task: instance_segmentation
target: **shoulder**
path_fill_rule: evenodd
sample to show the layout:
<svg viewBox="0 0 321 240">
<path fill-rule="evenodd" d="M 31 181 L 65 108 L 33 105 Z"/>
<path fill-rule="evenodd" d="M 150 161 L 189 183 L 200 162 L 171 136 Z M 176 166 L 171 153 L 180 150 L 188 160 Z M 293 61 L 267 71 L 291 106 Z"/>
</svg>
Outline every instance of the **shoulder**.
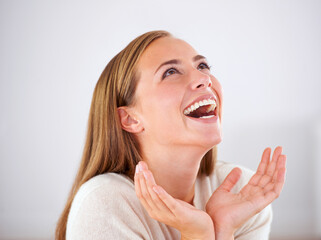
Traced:
<svg viewBox="0 0 321 240">
<path fill-rule="evenodd" d="M 79 198 L 80 200 L 89 196 L 95 196 L 103 193 L 105 198 L 115 197 L 113 195 L 115 194 L 119 196 L 124 195 L 123 193 L 134 192 L 134 186 L 133 182 L 130 178 L 126 176 L 121 174 L 111 173 L 107 173 L 99 175 L 92 178 L 82 185 L 77 194 L 75 199 Z M 105 195 L 104 193 L 109 193 Z"/>
<path fill-rule="evenodd" d="M 145 218 L 143 210 L 136 196 L 133 181 L 124 175 L 112 173 L 107 173 L 94 177 L 82 185 L 74 199 L 69 214 L 67 224 L 67 239 L 139 239 L 135 232 L 139 232 L 140 236 L 148 237 L 148 233 L 146 232 L 141 220 Z M 131 231 L 123 231 L 131 225 L 136 224 L 136 228 Z"/>
<path fill-rule="evenodd" d="M 92 178 L 82 185 L 78 191 L 73 201 L 70 213 L 70 218 L 75 215 L 79 212 L 80 207 L 84 207 L 88 203 L 95 203 L 95 206 L 100 207 L 106 206 L 110 206 L 118 203 L 120 199 L 133 197 L 135 194 L 134 185 L 130 179 L 123 175 L 112 173 L 108 173 L 99 175 Z M 118 199 L 118 201 L 115 200 Z"/>
</svg>

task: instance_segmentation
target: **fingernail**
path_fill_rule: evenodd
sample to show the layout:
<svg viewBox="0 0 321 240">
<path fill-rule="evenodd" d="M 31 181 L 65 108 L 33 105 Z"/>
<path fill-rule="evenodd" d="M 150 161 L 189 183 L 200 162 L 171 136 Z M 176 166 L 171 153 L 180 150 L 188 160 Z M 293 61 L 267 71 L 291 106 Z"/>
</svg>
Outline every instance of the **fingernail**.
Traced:
<svg viewBox="0 0 321 240">
<path fill-rule="evenodd" d="M 139 171 L 143 171 L 143 168 L 140 162 L 138 164 Z"/>
<path fill-rule="evenodd" d="M 139 171 L 138 165 L 136 165 L 135 170 L 136 175 Z"/>
</svg>

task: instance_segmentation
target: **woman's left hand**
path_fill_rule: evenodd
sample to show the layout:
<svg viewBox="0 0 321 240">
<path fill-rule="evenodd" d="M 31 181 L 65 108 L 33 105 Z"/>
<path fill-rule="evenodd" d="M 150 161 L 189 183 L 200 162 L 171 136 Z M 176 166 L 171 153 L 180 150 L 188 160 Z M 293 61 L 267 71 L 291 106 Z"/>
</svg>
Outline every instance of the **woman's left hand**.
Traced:
<svg viewBox="0 0 321 240">
<path fill-rule="evenodd" d="M 141 161 L 137 167 L 137 171 L 135 175 L 135 191 L 140 201 L 150 216 L 154 219 L 165 224 L 173 227 L 180 231 L 181 235 L 181 239 L 187 240 L 202 239 L 215 239 L 213 223 L 211 217 L 205 212 L 196 208 L 190 204 L 181 200 L 172 197 L 160 186 L 156 184 L 155 180 L 152 173 L 145 162 Z"/>
<path fill-rule="evenodd" d="M 257 171 L 250 180 L 248 184 L 244 186 L 240 192 L 236 194 L 232 194 L 231 190 L 241 177 L 241 170 L 238 168 L 234 168 L 225 179 L 223 182 L 212 195 L 206 206 L 206 211 L 211 217 L 214 223 L 216 239 L 220 239 L 219 234 L 226 236 L 232 236 L 236 229 L 244 223 L 250 218 L 261 211 L 279 196 L 283 187 L 285 179 L 285 172 L 286 156 L 281 154 L 283 149 L 280 146 L 275 149 L 271 162 L 270 159 L 271 149 L 268 148 L 263 152 L 262 159 L 258 167 Z"/>
</svg>

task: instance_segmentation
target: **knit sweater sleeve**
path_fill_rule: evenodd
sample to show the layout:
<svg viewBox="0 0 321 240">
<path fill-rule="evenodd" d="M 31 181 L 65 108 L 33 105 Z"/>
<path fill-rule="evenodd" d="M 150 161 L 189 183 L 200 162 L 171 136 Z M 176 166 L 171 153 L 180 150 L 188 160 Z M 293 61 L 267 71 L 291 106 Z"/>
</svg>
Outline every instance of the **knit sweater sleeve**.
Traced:
<svg viewBox="0 0 321 240">
<path fill-rule="evenodd" d="M 126 185 L 115 186 L 112 181 L 107 180 L 99 181 L 95 179 L 81 188 L 74 199 L 68 219 L 66 239 L 69 240 L 88 240 L 93 239 L 97 240 L 114 239 L 129 239 L 133 240 L 144 239 L 151 239 L 148 227 L 143 215 L 141 213 L 141 206 L 134 201 L 132 201 L 132 191 L 129 191 Z"/>
<path fill-rule="evenodd" d="M 270 205 L 263 210 L 259 213 L 253 217 L 243 225 L 235 235 L 235 240 L 256 240 L 258 239 L 263 240 L 267 240 L 269 239 L 270 229 L 272 218 L 272 210 Z"/>
</svg>

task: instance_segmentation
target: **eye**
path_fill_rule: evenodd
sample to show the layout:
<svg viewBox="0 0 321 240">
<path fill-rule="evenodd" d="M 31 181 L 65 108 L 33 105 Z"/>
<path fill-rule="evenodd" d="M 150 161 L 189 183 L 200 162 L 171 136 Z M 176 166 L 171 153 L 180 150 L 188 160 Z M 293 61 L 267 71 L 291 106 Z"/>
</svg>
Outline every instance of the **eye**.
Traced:
<svg viewBox="0 0 321 240">
<path fill-rule="evenodd" d="M 165 71 L 162 77 L 162 79 L 163 79 L 173 74 L 178 73 L 178 70 L 174 68 L 169 68 L 169 69 Z"/>
<path fill-rule="evenodd" d="M 207 69 L 210 70 L 211 68 L 209 65 L 203 62 L 199 64 L 198 67 L 199 70 Z"/>
</svg>

